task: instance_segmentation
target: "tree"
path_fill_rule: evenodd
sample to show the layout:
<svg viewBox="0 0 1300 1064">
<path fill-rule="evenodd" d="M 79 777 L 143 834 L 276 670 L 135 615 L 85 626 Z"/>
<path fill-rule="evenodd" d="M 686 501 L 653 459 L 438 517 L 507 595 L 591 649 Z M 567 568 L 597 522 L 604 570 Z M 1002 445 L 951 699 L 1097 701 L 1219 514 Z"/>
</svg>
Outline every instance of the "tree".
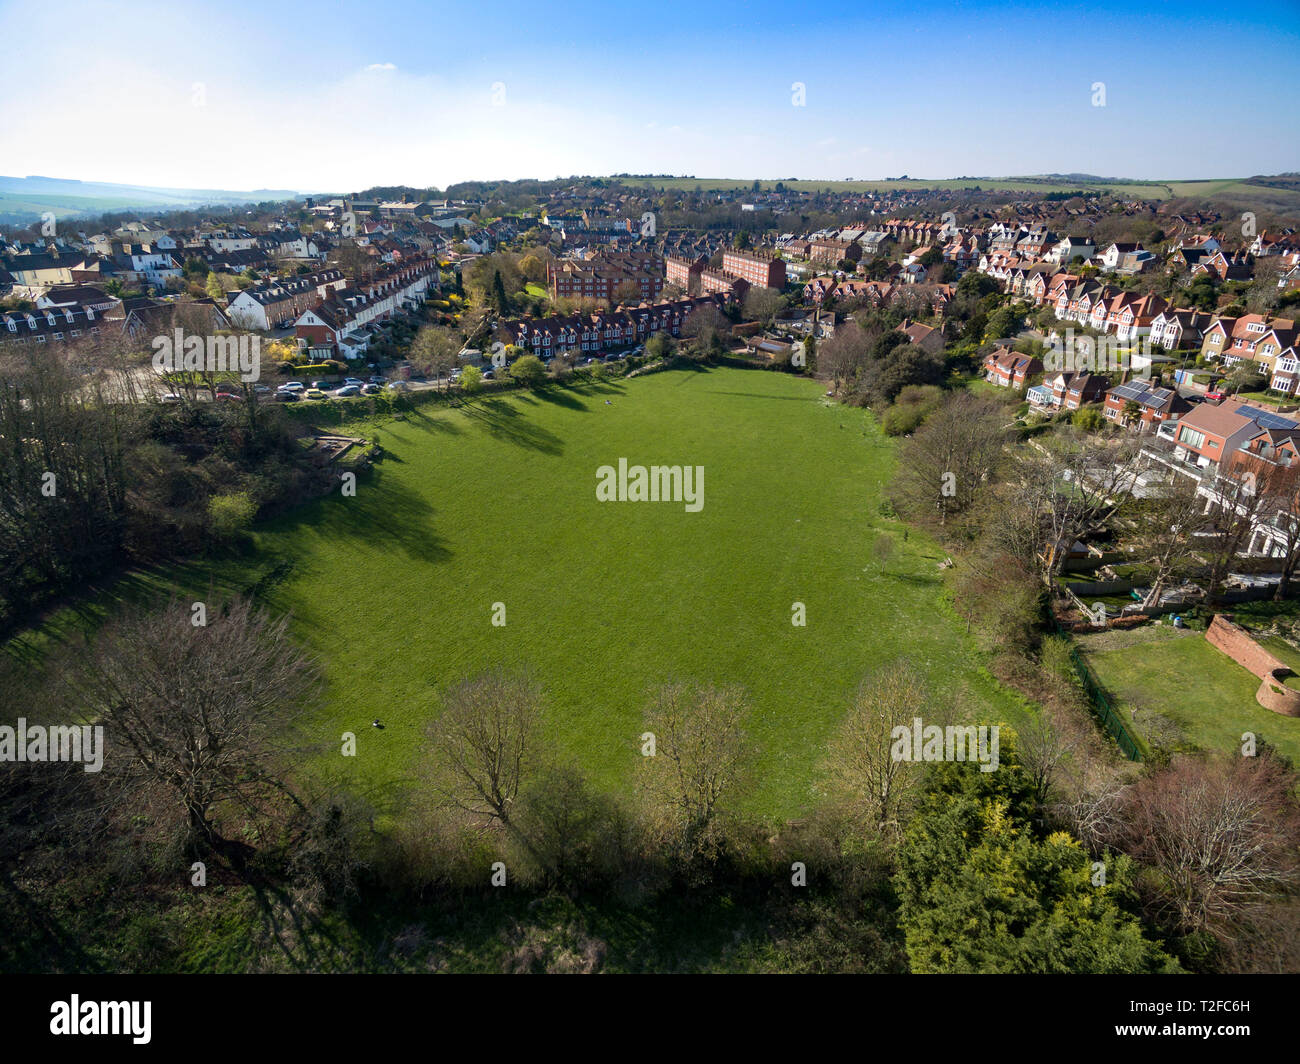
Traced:
<svg viewBox="0 0 1300 1064">
<path fill-rule="evenodd" d="M 724 337 L 730 334 L 730 323 L 716 306 L 707 304 L 697 308 L 690 313 L 682 327 L 682 334 L 692 339 L 696 354 L 700 357 L 707 357 L 721 353 L 724 349 Z"/>
<path fill-rule="evenodd" d="M 409 357 L 412 364 L 419 372 L 427 374 L 433 373 L 439 381 L 456 366 L 461 345 L 456 335 L 450 329 L 429 325 L 420 328 L 410 348 Z"/>
<path fill-rule="evenodd" d="M 1280 551 L 1281 578 L 1275 590 L 1274 601 L 1281 601 L 1286 598 L 1300 558 L 1300 464 L 1284 465 L 1252 459 L 1238 451 L 1237 460 L 1229 469 L 1236 474 L 1250 473 L 1255 477 L 1257 493 L 1261 496 L 1257 511 L 1261 522 L 1270 532 L 1274 553 Z"/>
<path fill-rule="evenodd" d="M 754 286 L 747 291 L 743 305 L 745 317 L 750 320 L 762 321 L 770 324 L 787 305 L 788 301 L 780 291 L 768 287 Z"/>
<path fill-rule="evenodd" d="M 493 304 L 499 313 L 509 313 L 510 303 L 506 295 L 504 284 L 500 270 L 496 270 L 493 275 L 492 288 Z"/>
<path fill-rule="evenodd" d="M 1041 576 L 1048 585 L 1059 572 L 1072 545 L 1081 536 L 1112 518 L 1130 497 L 1140 463 L 1140 451 L 1130 437 L 1112 440 L 1066 434 L 1040 447 L 1020 452 L 1008 486 L 1010 506 L 1022 515 L 1015 528 L 1033 530 L 1036 541 L 1035 554 Z"/>
<path fill-rule="evenodd" d="M 744 695 L 738 688 L 686 683 L 671 683 L 659 688 L 645 715 L 645 729 L 654 736 L 656 756 L 642 758 L 646 791 L 665 820 L 664 829 L 669 841 L 688 862 L 698 855 L 710 860 L 720 852 L 725 838 L 718 820 L 728 801 L 734 801 L 749 786 L 753 752 L 742 727 L 749 710 Z"/>
<path fill-rule="evenodd" d="M 541 283 L 546 280 L 547 272 L 546 263 L 541 255 L 531 251 L 520 259 L 519 266 L 524 278 L 531 282 Z"/>
<path fill-rule="evenodd" d="M 1143 609 L 1155 608 L 1174 574 L 1187 564 L 1194 535 L 1208 525 L 1208 519 L 1204 513 L 1204 500 L 1198 493 L 1195 479 L 1174 473 L 1170 482 L 1153 488 L 1145 497 L 1133 499 L 1130 516 L 1136 521 L 1136 544 L 1154 573 L 1152 584 L 1141 604 Z"/>
<path fill-rule="evenodd" d="M 940 356 L 926 351 L 918 345 L 907 342 L 903 334 L 894 332 L 882 338 L 889 341 L 884 354 L 868 362 L 862 377 L 860 389 L 874 405 L 892 402 L 902 390 L 911 386 L 939 384 L 943 375 L 943 364 Z M 902 342 L 893 340 L 894 336 L 900 337 Z"/>
<path fill-rule="evenodd" d="M 853 816 L 866 824 L 874 835 L 893 840 L 902 830 L 906 814 L 919 792 L 924 777 L 919 765 L 892 757 L 893 729 L 901 724 L 910 728 L 914 717 L 932 718 L 933 698 L 922 677 L 911 664 L 899 660 L 870 675 L 860 685 L 853 702 L 828 750 L 827 770 L 831 793 L 845 803 Z"/>
<path fill-rule="evenodd" d="M 879 567 L 882 574 L 885 572 L 896 551 L 896 546 L 893 536 L 886 532 L 876 534 L 872 547 L 872 553 Z"/>
<path fill-rule="evenodd" d="M 668 357 L 671 353 L 673 345 L 671 337 L 668 333 L 661 331 L 651 335 L 645 346 L 645 354 L 647 359 L 653 361 Z"/>
<path fill-rule="evenodd" d="M 128 770 L 144 784 L 172 792 L 183 809 L 192 840 L 203 846 L 224 844 L 213 816 L 228 805 L 236 816 L 258 813 L 265 799 L 288 790 L 277 774 L 286 767 L 294 719 L 319 690 L 319 674 L 314 664 L 289 636 L 287 617 L 273 619 L 244 598 L 227 604 L 205 603 L 205 624 L 196 625 L 193 605 L 178 600 L 157 611 L 132 610 L 103 629 L 75 686 L 88 718 L 102 722 L 108 735 L 135 756 Z"/>
<path fill-rule="evenodd" d="M 819 346 L 817 354 L 819 368 L 828 374 L 833 388 L 837 393 L 849 387 L 856 379 L 865 366 L 871 353 L 873 345 L 879 335 L 879 330 L 867 331 L 855 321 L 837 328 L 832 336 Z"/>
<path fill-rule="evenodd" d="M 893 879 L 899 898 L 899 916 L 913 973 L 1117 973 L 1178 972 L 1180 966 L 1144 936 L 1141 924 L 1131 912 L 1135 874 L 1133 862 L 1123 855 L 1106 855 L 1104 879 L 1098 880 L 1092 856 L 1068 832 L 1039 832 L 1034 780 L 1020 765 L 1016 737 L 1003 727 L 998 771 L 985 774 L 969 763 L 937 762 L 930 765 L 924 802 L 909 823 L 898 853 L 898 871 Z"/>
<path fill-rule="evenodd" d="M 219 276 L 214 271 L 208 273 L 205 285 L 205 289 L 209 298 L 219 301 L 223 300 L 225 296 L 225 291 L 221 283 Z"/>
<path fill-rule="evenodd" d="M 512 808 L 522 786 L 535 766 L 541 714 L 540 690 L 530 679 L 497 670 L 455 684 L 443 700 L 443 712 L 428 732 L 434 757 L 430 783 L 446 804 L 486 821 L 498 823 L 534 857 L 540 857 L 514 820 Z"/>
<path fill-rule="evenodd" d="M 641 303 L 641 288 L 635 281 L 629 279 L 620 283 L 613 293 L 613 298 L 612 302 L 616 305 L 633 306 Z"/>
<path fill-rule="evenodd" d="M 899 852 L 900 869 L 895 879 L 900 898 L 899 916 L 913 973 L 1146 973 L 1179 971 L 1177 964 L 1144 936 L 1139 921 L 1124 909 L 1133 891 L 1133 863 L 1121 856 L 1106 862 L 1106 881 L 1094 887 L 1091 856 L 1065 831 L 1037 838 L 1029 825 L 1014 818 L 1004 799 L 977 802 L 968 797 L 941 797 L 912 822 Z"/>
<path fill-rule="evenodd" d="M 512 379 L 528 387 L 535 387 L 541 384 L 546 378 L 546 368 L 542 362 L 537 356 L 529 354 L 516 359 L 510 367 L 509 372 Z"/>
<path fill-rule="evenodd" d="M 904 442 L 895 489 L 905 508 L 925 521 L 936 517 L 939 527 L 946 526 L 951 519 L 970 510 L 982 491 L 990 489 L 993 476 L 1003 457 L 1007 432 L 1005 414 L 996 401 L 961 392 L 953 396 L 931 415 L 911 439 Z"/>
<path fill-rule="evenodd" d="M 1201 537 L 1201 549 L 1209 557 L 1210 565 L 1206 590 L 1212 600 L 1217 596 L 1235 558 L 1245 551 L 1254 535 L 1261 518 L 1268 513 L 1270 499 L 1267 490 L 1260 490 L 1260 475 L 1248 466 L 1233 462 L 1227 463 L 1227 469 L 1216 473 L 1205 486 L 1210 489 L 1210 518 L 1207 529 L 1214 534 Z"/>
<path fill-rule="evenodd" d="M 463 369 L 460 379 L 460 387 L 465 394 L 472 395 L 482 390 L 483 384 L 483 373 L 477 366 L 470 365 Z"/>
<path fill-rule="evenodd" d="M 1222 944 L 1230 943 L 1264 906 L 1300 886 L 1300 810 L 1294 793 L 1295 773 L 1266 747 L 1257 757 L 1183 757 L 1126 789 L 1122 797 L 1122 816 L 1117 819 L 1110 841 L 1153 872 L 1147 908 L 1157 922 L 1182 935 L 1208 934 Z"/>
</svg>

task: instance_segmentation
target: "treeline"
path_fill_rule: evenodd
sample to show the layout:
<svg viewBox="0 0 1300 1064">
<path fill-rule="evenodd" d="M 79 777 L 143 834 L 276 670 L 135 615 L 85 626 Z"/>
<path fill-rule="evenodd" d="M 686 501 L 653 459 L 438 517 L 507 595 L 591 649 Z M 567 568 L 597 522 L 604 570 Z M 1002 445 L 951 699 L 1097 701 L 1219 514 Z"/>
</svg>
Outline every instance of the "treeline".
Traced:
<svg viewBox="0 0 1300 1064">
<path fill-rule="evenodd" d="M 275 412 L 249 394 L 243 403 L 192 402 L 201 382 L 194 380 L 180 386 L 182 402 L 160 405 L 144 390 L 143 377 L 151 371 L 125 352 L 123 344 L 107 343 L 75 353 L 25 348 L 0 359 L 0 632 L 9 631 L 59 596 L 128 563 L 181 557 L 225 546 L 238 537 L 257 514 L 305 497 L 319 477 Z"/>
<path fill-rule="evenodd" d="M 1248 860 L 1261 898 L 1282 889 L 1297 836 L 1295 803 L 1276 760 L 1205 769 L 1199 792 L 1167 773 L 1139 783 L 1100 812 L 1069 801 L 1081 758 L 1046 729 L 1003 730 L 995 772 L 975 762 L 901 760 L 894 728 L 918 716 L 941 726 L 969 723 L 904 662 L 867 675 L 827 745 L 807 813 L 797 822 L 776 823 L 750 811 L 759 751 L 746 730 L 751 710 L 744 690 L 701 682 L 671 682 L 648 694 L 639 733 L 611 755 L 628 759 L 632 787 L 611 793 L 560 752 L 546 695 L 526 674 L 493 670 L 442 690 L 415 752 L 410 783 L 387 828 L 366 796 L 343 783 L 344 770 L 300 772 L 304 758 L 365 756 L 373 732 L 323 739 L 310 723 L 322 683 L 319 667 L 290 639 L 285 622 L 236 600 L 210 604 L 201 626 L 190 603 L 126 610 L 82 650 L 55 655 L 23 680 L 25 713 L 32 721 L 93 720 L 106 729 L 103 772 L 43 763 L 12 766 L 0 786 L 1 960 L 6 969 L 183 969 L 199 964 L 187 925 L 195 906 L 246 943 L 233 967 L 437 968 L 486 935 L 493 964 L 509 971 L 656 967 L 773 971 L 1163 972 L 1180 970 L 1181 928 L 1237 935 L 1258 909 L 1208 879 L 1174 880 L 1183 853 L 1155 843 L 1187 820 L 1188 797 L 1224 820 L 1232 855 L 1206 848 L 1206 861 Z M 737 940 L 704 955 L 681 938 L 733 907 L 744 913 Z M 650 916 L 678 930 L 640 929 L 615 944 L 599 928 Z M 1166 872 L 1162 890 L 1144 894 L 1148 868 Z"/>
</svg>

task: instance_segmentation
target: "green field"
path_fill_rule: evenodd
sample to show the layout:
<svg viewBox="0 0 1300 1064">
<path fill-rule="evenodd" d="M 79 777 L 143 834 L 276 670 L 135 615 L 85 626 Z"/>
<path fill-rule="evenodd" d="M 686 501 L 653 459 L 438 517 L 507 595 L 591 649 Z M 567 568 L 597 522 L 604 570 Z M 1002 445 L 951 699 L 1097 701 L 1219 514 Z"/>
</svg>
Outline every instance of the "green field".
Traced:
<svg viewBox="0 0 1300 1064">
<path fill-rule="evenodd" d="M 784 180 L 784 186 L 794 191 L 849 193 L 871 191 L 938 189 L 959 190 L 978 186 L 982 190 L 1017 191 L 1044 193 L 1074 190 L 1089 190 L 1123 199 L 1160 200 L 1187 197 L 1202 201 L 1214 200 L 1251 208 L 1290 212 L 1300 209 L 1300 191 L 1288 188 L 1271 188 L 1235 178 L 1183 181 L 1096 181 L 1027 176 L 996 178 L 916 179 L 886 181 Z M 746 190 L 752 187 L 753 179 L 703 178 L 619 178 L 620 182 L 629 186 L 678 191 Z M 778 179 L 760 181 L 763 190 L 770 190 Z"/>
<path fill-rule="evenodd" d="M 1268 741 L 1293 760 L 1300 763 L 1300 719 L 1287 718 L 1261 707 L 1254 697 L 1261 681 L 1213 646 L 1198 632 L 1179 632 L 1166 625 L 1098 636 L 1084 635 L 1075 639 L 1082 655 L 1108 693 L 1115 697 L 1117 709 L 1127 725 L 1134 727 L 1149 746 L 1155 743 L 1170 749 L 1238 750 L 1243 732 L 1249 731 Z"/>
<path fill-rule="evenodd" d="M 910 658 L 970 717 L 1022 720 L 1020 703 L 982 672 L 960 624 L 941 604 L 940 550 L 879 512 L 880 491 L 893 470 L 893 447 L 866 412 L 826 403 L 817 383 L 770 372 L 715 369 L 678 371 L 477 399 L 462 409 L 430 406 L 360 431 L 378 438 L 390 456 L 358 482 L 355 498 L 332 495 L 258 529 L 252 561 L 188 565 L 132 579 L 137 591 L 174 581 L 196 598 L 261 582 L 269 605 L 293 613 L 299 636 L 326 665 L 328 700 L 312 721 L 313 735 L 331 750 L 314 761 L 315 770 L 342 777 L 383 809 L 394 810 L 445 686 L 500 662 L 532 671 L 543 686 L 553 744 L 608 789 L 631 785 L 645 705 L 654 686 L 677 677 L 743 685 L 752 701 L 749 731 L 762 752 L 755 811 L 788 818 L 806 806 L 823 746 L 865 673 L 900 656 Z M 703 466 L 704 509 L 687 513 L 683 503 L 598 502 L 595 470 L 622 458 L 630 463 Z M 883 530 L 893 535 L 899 551 L 881 573 L 871 546 Z M 337 756 L 339 737 L 348 730 L 360 737 L 357 758 Z M 794 602 L 806 604 L 807 627 L 791 625 Z M 505 604 L 505 627 L 491 624 L 496 602 Z"/>
<path fill-rule="evenodd" d="M 1046 193 L 1067 190 L 1093 190 L 1114 196 L 1147 199 L 1168 199 L 1173 195 L 1168 184 L 1161 182 L 1115 182 L 1077 181 L 1032 177 L 1004 178 L 913 179 L 901 180 L 783 180 L 784 186 L 790 190 L 815 192 L 829 189 L 836 193 L 891 190 L 950 189 L 957 190 L 978 187 L 982 190 L 1023 191 Z M 619 178 L 620 183 L 630 186 L 670 190 L 744 190 L 752 187 L 753 179 L 706 178 Z M 761 187 L 768 191 L 779 179 L 761 180 Z M 1221 184 L 1236 185 L 1238 180 L 1232 179 Z"/>
</svg>

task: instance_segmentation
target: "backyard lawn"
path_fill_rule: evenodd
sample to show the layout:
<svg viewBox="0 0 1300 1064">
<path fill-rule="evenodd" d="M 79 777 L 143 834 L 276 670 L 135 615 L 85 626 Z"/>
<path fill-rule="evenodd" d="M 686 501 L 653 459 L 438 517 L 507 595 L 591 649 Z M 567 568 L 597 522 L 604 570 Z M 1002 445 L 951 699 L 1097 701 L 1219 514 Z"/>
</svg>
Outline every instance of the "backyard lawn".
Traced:
<svg viewBox="0 0 1300 1064">
<path fill-rule="evenodd" d="M 1081 653 L 1106 691 L 1114 696 L 1121 718 L 1148 744 L 1179 750 L 1196 748 L 1226 751 L 1239 751 L 1242 733 L 1251 731 L 1300 764 L 1300 719 L 1287 718 L 1261 707 L 1254 697 L 1261 681 L 1213 646 L 1198 632 L 1178 632 L 1169 626 L 1151 627 L 1075 638 Z"/>
</svg>

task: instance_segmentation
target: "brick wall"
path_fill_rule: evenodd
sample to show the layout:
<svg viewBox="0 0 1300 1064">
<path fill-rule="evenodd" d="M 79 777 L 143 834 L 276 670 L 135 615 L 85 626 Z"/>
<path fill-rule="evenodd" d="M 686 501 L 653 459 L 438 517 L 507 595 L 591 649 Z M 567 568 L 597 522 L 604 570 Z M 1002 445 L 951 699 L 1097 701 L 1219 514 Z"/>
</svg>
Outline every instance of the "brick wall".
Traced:
<svg viewBox="0 0 1300 1064">
<path fill-rule="evenodd" d="M 1264 679 L 1271 675 L 1275 670 L 1288 668 L 1283 663 L 1255 642 L 1245 630 L 1230 621 L 1227 616 L 1221 614 L 1215 616 L 1206 633 L 1207 640 L 1257 677 Z"/>
<path fill-rule="evenodd" d="M 1263 681 L 1256 694 L 1258 703 L 1274 712 L 1291 717 L 1300 717 L 1300 692 L 1287 687 L 1282 679 L 1293 671 L 1258 644 L 1244 629 L 1234 624 L 1224 614 L 1215 616 L 1205 635 L 1209 642 Z"/>
</svg>

